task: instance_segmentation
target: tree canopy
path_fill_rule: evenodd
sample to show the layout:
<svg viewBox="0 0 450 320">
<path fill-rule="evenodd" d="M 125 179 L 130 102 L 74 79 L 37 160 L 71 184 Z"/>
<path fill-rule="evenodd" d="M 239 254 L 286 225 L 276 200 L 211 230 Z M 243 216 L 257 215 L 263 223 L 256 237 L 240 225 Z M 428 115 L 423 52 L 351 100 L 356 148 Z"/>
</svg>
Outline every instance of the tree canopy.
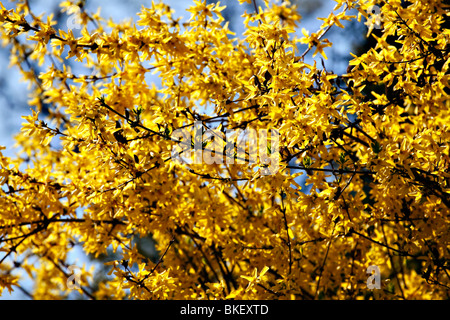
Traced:
<svg viewBox="0 0 450 320">
<path fill-rule="evenodd" d="M 81 1 L 62 1 L 61 8 L 76 16 L 82 33 L 54 29 L 54 16 L 34 15 L 27 1 L 16 1 L 16 8 L 8 10 L 0 3 L 0 37 L 10 49 L 11 64 L 21 70 L 24 79 L 30 83 L 32 114 L 27 115 L 16 139 L 21 151 L 16 158 L 0 155 L 0 289 L 15 290 L 27 274 L 34 282 L 33 299 L 64 299 L 74 290 L 92 299 L 449 299 L 450 185 L 449 6 L 446 0 L 406 1 L 339 0 L 318 31 L 301 29 L 301 15 L 289 1 L 247 1 L 256 7 L 245 14 L 245 32 L 241 38 L 231 32 L 221 14 L 223 4 L 196 0 L 189 10 L 190 20 L 182 24 L 167 4 L 153 2 L 140 10 L 138 23 L 106 21 L 97 13 L 86 12 Z M 353 55 L 345 75 L 326 69 L 324 48 L 334 45 L 326 38 L 329 28 L 345 28 L 345 22 L 355 20 L 368 25 L 368 35 L 376 44 L 361 55 Z M 116 257 L 105 262 L 109 275 L 94 283 L 95 269 L 81 267 L 74 280 L 72 252 L 78 247 L 95 258 L 113 251 Z M 381 273 L 381 288 L 368 289 L 369 266 L 377 266 Z M 142 238 L 150 238 L 158 254 L 148 256 L 138 244 Z M 74 74 L 67 61 L 85 67 L 86 74 Z M 49 66 L 40 74 L 30 67 L 30 62 Z M 315 58 L 311 64 L 305 61 L 306 56 Z"/>
</svg>

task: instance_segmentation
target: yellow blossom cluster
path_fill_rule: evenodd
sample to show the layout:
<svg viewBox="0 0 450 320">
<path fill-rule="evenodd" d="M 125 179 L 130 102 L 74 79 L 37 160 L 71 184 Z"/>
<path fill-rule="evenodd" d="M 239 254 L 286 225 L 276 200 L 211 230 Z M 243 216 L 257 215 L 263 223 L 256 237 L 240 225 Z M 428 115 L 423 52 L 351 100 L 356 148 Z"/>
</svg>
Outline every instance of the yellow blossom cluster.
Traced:
<svg viewBox="0 0 450 320">
<path fill-rule="evenodd" d="M 138 13 L 138 23 L 105 21 L 98 13 L 81 12 L 81 34 L 55 29 L 54 16 L 35 16 L 26 2 L 17 0 L 15 9 L 7 10 L 0 2 L 0 37 L 10 50 L 11 64 L 20 69 L 31 90 L 30 105 L 33 109 L 16 138 L 22 152 L 19 158 L 0 157 L 0 289 L 15 290 L 26 275 L 34 281 L 33 299 L 55 299 L 67 297 L 72 289 L 91 299 L 449 299 L 450 285 L 450 138 L 449 61 L 450 53 L 449 8 L 443 0 L 413 1 L 336 0 L 336 6 L 317 31 L 298 31 L 302 18 L 290 2 L 258 1 L 255 11 L 244 14 L 246 31 L 241 38 L 232 33 L 222 16 L 223 4 L 196 0 L 188 10 L 190 18 L 182 24 L 168 4 L 152 2 Z M 199 133 L 245 130 L 280 132 L 276 149 L 271 137 L 265 146 L 268 153 L 279 158 L 278 171 L 264 175 L 262 161 L 250 161 L 250 152 L 240 152 L 246 161 L 213 163 L 174 161 L 172 150 L 183 143 L 196 151 L 211 151 L 211 141 L 203 141 L 197 149 L 195 141 L 175 138 L 173 132 L 182 128 L 197 138 Z M 325 57 L 324 48 L 333 46 L 326 36 L 331 27 L 346 33 L 345 22 L 369 19 L 368 9 L 376 5 L 380 10 L 382 26 L 368 28 L 377 45 L 351 60 L 346 74 L 337 74 L 316 63 L 306 64 L 305 56 Z M 112 255 L 104 267 L 110 272 L 94 282 L 95 269 L 79 267 L 74 290 L 71 254 L 77 248 L 94 257 Z M 379 267 L 381 287 L 369 290 L 367 267 Z M 142 238 L 150 238 L 158 254 L 152 258 L 137 245 Z M 74 74 L 67 61 L 94 71 L 90 74 Z M 83 2 L 62 1 L 62 10 L 70 13 Z M 46 67 L 39 75 L 29 62 Z M 158 87 L 149 81 L 152 75 L 159 77 Z M 302 189 L 300 178 L 304 178 L 308 191 Z"/>
</svg>

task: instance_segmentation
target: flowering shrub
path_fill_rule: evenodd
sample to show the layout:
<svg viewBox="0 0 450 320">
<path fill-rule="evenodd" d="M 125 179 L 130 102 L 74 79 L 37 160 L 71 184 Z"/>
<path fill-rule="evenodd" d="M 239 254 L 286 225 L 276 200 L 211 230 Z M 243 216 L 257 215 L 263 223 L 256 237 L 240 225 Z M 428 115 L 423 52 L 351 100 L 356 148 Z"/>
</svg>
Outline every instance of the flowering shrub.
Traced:
<svg viewBox="0 0 450 320">
<path fill-rule="evenodd" d="M 25 1 L 18 1 L 12 11 L 0 4 L 0 36 L 10 48 L 11 64 L 21 69 L 24 79 L 30 83 L 32 114 L 27 116 L 17 140 L 22 152 L 19 158 L 7 158 L 0 153 L 0 289 L 14 290 L 26 274 L 35 282 L 32 298 L 45 299 L 65 298 L 73 289 L 92 299 L 438 299 L 449 298 L 450 182 L 449 18 L 447 1 L 405 1 L 336 0 L 336 6 L 317 32 L 296 32 L 302 18 L 288 1 L 268 3 L 245 15 L 246 30 L 242 38 L 235 37 L 220 14 L 224 6 L 194 0 L 189 21 L 181 24 L 167 4 L 153 3 L 140 11 L 138 24 L 109 22 L 80 8 L 83 2 L 65 1 L 60 4 L 67 13 L 76 12 L 81 34 L 55 29 L 53 16 L 35 16 Z M 346 20 L 370 21 L 372 6 L 379 5 L 381 24 L 370 24 L 368 35 L 376 40 L 375 47 L 351 60 L 346 74 L 336 74 L 317 63 L 305 63 L 306 55 L 326 58 L 323 48 L 333 45 L 325 36 L 330 28 L 343 28 Z M 77 247 L 96 257 L 112 252 L 116 258 L 106 263 L 111 273 L 94 284 L 95 269 L 81 268 L 74 279 L 70 253 Z M 193 161 L 172 159 L 174 147 L 186 153 L 230 157 L 237 161 Z M 244 132 L 267 132 L 264 137 L 230 140 L 218 147 L 227 131 Z M 377 265 L 381 273 L 381 287 L 372 290 L 367 287 L 368 266 Z M 159 256 L 151 258 L 138 247 L 138 239 L 152 238 Z M 92 71 L 89 75 L 74 74 L 65 61 L 73 61 Z M 267 174 L 263 157 L 277 157 L 277 170 Z M 29 67 L 30 62 L 48 66 L 42 74 Z M 304 176 L 310 191 L 301 190 L 300 176 Z M 160 79 L 158 87 L 148 81 L 152 73 Z M 258 145 L 267 151 L 252 158 Z M 183 128 L 189 138 L 173 134 Z M 307 51 L 298 52 L 299 44 L 307 44 Z M 270 131 L 279 133 L 276 144 Z M 201 135 L 212 131 L 207 140 Z"/>
</svg>

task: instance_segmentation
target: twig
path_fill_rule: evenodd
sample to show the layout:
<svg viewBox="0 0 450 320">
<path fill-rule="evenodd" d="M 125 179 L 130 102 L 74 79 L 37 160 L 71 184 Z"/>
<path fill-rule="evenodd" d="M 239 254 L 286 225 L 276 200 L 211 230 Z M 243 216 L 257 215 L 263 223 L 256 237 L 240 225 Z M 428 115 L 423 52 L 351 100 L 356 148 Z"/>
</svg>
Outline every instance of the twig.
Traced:
<svg viewBox="0 0 450 320">
<path fill-rule="evenodd" d="M 175 241 L 175 237 L 173 235 L 172 238 L 169 243 L 164 252 L 160 257 L 155 266 L 153 267 L 148 275 L 146 275 L 144 279 L 145 279 L 155 271 L 158 266 L 162 263 L 164 258 L 171 246 L 174 242 Z"/>
<path fill-rule="evenodd" d="M 335 222 L 334 224 L 331 236 L 330 237 L 325 256 L 322 264 L 320 268 L 320 272 L 319 277 L 317 284 L 316 291 L 314 295 L 314 299 L 316 298 L 319 290 L 321 278 L 323 273 L 324 268 L 328 255 L 329 251 L 332 241 L 332 239 L 334 232 L 336 224 Z"/>
<path fill-rule="evenodd" d="M 283 196 L 283 192 L 282 191 L 280 195 L 281 197 L 281 201 L 282 207 L 281 212 L 283 213 L 283 217 L 286 234 L 287 239 L 287 243 L 289 252 L 289 273 L 287 274 L 290 274 L 292 270 L 292 262 L 293 264 L 292 257 L 292 250 L 288 224 L 286 214 L 286 208 L 284 204 Z"/>
<path fill-rule="evenodd" d="M 375 173 L 377 172 L 368 170 L 366 171 L 351 170 L 339 169 L 333 169 L 319 168 L 315 168 L 300 166 L 296 166 L 288 165 L 290 166 L 286 166 L 286 168 L 295 169 L 306 170 L 317 171 L 330 172 L 334 174 L 341 174 L 345 173 L 352 174 L 377 174 Z"/>
<path fill-rule="evenodd" d="M 331 24 L 323 31 L 317 39 L 318 40 L 320 41 L 325 34 L 329 31 L 334 24 Z M 310 50 L 311 50 L 313 46 L 309 46 L 304 52 L 301 56 L 300 58 L 303 59 Z M 344 7 L 343 12 L 347 11 L 348 8 L 348 4 L 346 4 L 345 9 Z"/>
<path fill-rule="evenodd" d="M 351 229 L 348 234 L 349 235 L 352 233 L 356 234 L 376 244 L 387 248 L 398 253 L 399 255 L 412 257 L 416 258 L 416 256 L 407 253 L 407 252 L 396 249 L 373 239 L 363 234 L 358 232 L 353 229 Z"/>
</svg>

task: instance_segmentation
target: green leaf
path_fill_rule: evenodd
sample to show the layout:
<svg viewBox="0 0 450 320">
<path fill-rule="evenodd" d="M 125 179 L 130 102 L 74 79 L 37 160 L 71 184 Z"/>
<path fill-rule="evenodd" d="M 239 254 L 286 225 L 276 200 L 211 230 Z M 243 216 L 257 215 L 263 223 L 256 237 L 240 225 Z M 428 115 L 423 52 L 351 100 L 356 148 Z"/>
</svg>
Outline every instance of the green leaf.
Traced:
<svg viewBox="0 0 450 320">
<path fill-rule="evenodd" d="M 311 166 L 312 162 L 311 158 L 309 156 L 305 156 L 302 161 L 303 161 L 303 165 L 305 168 L 309 168 Z"/>
<path fill-rule="evenodd" d="M 381 153 L 382 147 L 379 143 L 380 142 L 376 141 L 372 143 L 371 146 L 373 151 L 374 151 L 377 155 L 380 151 Z"/>
<path fill-rule="evenodd" d="M 339 163 L 342 165 L 344 165 L 346 161 L 346 153 L 342 152 L 340 154 Z"/>
</svg>

